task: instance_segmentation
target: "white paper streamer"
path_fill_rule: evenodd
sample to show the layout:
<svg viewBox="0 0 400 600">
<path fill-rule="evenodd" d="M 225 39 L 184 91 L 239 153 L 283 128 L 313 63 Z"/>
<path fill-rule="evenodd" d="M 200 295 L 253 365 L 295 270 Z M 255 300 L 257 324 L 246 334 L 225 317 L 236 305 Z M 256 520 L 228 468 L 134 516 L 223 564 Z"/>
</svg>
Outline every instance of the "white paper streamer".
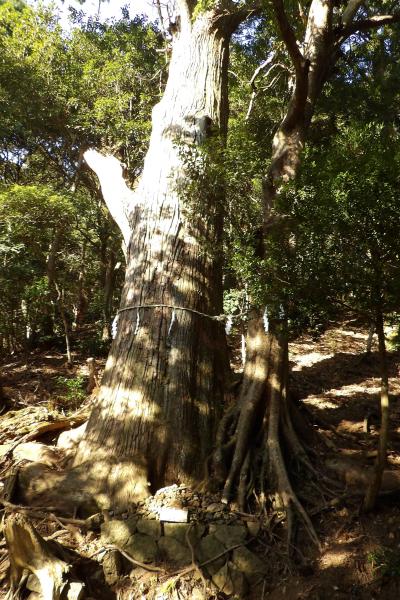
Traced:
<svg viewBox="0 0 400 600">
<path fill-rule="evenodd" d="M 119 314 L 117 313 L 114 318 L 112 323 L 111 330 L 112 339 L 116 339 L 115 338 L 117 334 L 118 328 Z"/>
<path fill-rule="evenodd" d="M 140 320 L 139 309 L 137 309 L 136 321 L 136 325 L 134 333 L 135 336 L 138 333 L 140 324 Z"/>
<path fill-rule="evenodd" d="M 229 335 L 231 332 L 233 324 L 233 319 L 232 315 L 228 315 L 225 325 L 225 331 L 226 335 Z"/>
<path fill-rule="evenodd" d="M 170 324 L 168 329 L 167 338 L 167 343 L 170 344 L 170 337 L 172 330 L 174 324 L 176 320 L 176 313 L 175 309 L 173 309 Z"/>
<path fill-rule="evenodd" d="M 268 333 L 269 329 L 269 324 L 267 307 L 266 305 L 263 316 L 263 321 L 265 333 Z"/>
</svg>

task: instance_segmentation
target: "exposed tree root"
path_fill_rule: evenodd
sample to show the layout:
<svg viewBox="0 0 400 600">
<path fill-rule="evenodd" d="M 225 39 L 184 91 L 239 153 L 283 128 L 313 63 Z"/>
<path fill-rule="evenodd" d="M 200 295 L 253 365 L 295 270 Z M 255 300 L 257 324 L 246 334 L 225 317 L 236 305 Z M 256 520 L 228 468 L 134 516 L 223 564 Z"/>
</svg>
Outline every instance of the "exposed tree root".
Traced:
<svg viewBox="0 0 400 600">
<path fill-rule="evenodd" d="M 23 515 L 29 515 L 33 518 L 54 521 L 63 524 L 69 524 L 90 529 L 93 527 L 93 520 L 94 516 L 84 520 L 67 517 L 57 516 L 51 512 L 55 509 L 52 507 L 40 507 L 32 508 L 25 506 L 14 504 L 3 499 L 0 499 L 0 504 L 4 505 L 10 512 L 19 513 Z"/>
<path fill-rule="evenodd" d="M 236 430 L 236 443 L 228 476 L 225 483 L 221 502 L 228 503 L 231 498 L 233 487 L 241 470 L 249 448 L 249 441 L 255 426 L 257 417 L 261 415 L 264 409 L 265 395 L 265 382 L 268 377 L 268 370 L 270 347 L 270 341 L 264 331 L 261 317 L 257 316 L 249 322 L 247 341 L 247 356 L 242 387 L 239 400 L 240 412 Z"/>
<path fill-rule="evenodd" d="M 288 547 L 292 546 L 291 542 L 296 515 L 303 524 L 311 540 L 320 548 L 320 543 L 310 518 L 293 489 L 285 463 L 281 446 L 283 439 L 291 455 L 315 476 L 319 476 L 298 436 L 291 418 L 287 393 L 288 369 L 287 340 L 277 327 L 277 333 L 265 334 L 262 321 L 258 318 L 253 320 L 249 328 L 248 341 L 250 349 L 239 401 L 240 411 L 235 432 L 235 446 L 228 475 L 226 479 L 221 502 L 228 503 L 232 498 L 234 488 L 240 510 L 244 511 L 248 494 L 252 457 L 257 439 L 262 438 L 262 460 L 257 473 L 257 479 L 261 493 L 261 502 L 265 503 L 268 495 L 265 489 L 272 490 L 286 516 L 288 533 Z M 226 437 L 221 435 L 219 439 L 227 445 Z M 226 426 L 223 432 L 226 436 L 227 430 Z"/>
<path fill-rule="evenodd" d="M 247 493 L 248 487 L 248 483 L 250 460 L 250 451 L 248 451 L 240 471 L 239 479 L 238 494 L 238 503 L 240 511 L 244 511 L 245 507 Z"/>
<path fill-rule="evenodd" d="M 10 586 L 9 599 L 19 598 L 26 579 L 24 571 L 28 571 L 36 576 L 40 583 L 44 600 L 60 600 L 61 596 L 68 598 L 68 588 L 71 582 L 71 567 L 57 549 L 56 543 L 46 541 L 41 537 L 27 518 L 20 514 L 11 514 L 5 519 L 4 532 L 9 551 L 10 567 Z M 84 584 L 79 584 L 82 588 Z"/>
<path fill-rule="evenodd" d="M 160 568 L 149 565 L 136 560 L 128 553 L 119 546 L 112 544 L 107 544 L 95 552 L 96 553 L 91 554 L 90 558 L 92 558 L 99 554 L 107 551 L 110 552 L 119 552 L 123 556 L 130 562 L 137 567 L 156 573 L 165 573 L 165 569 Z"/>
<path fill-rule="evenodd" d="M 268 459 L 269 471 L 271 479 L 276 481 L 276 492 L 280 497 L 288 519 L 288 544 L 291 544 L 293 525 L 292 505 L 294 507 L 312 541 L 320 548 L 320 542 L 310 519 L 307 513 L 298 499 L 291 485 L 282 453 L 279 438 L 279 429 L 282 398 L 282 392 L 285 388 L 282 384 L 285 367 L 285 360 L 287 352 L 286 345 L 286 340 L 279 339 L 279 336 L 275 336 L 274 347 L 271 351 L 273 359 L 269 381 L 270 393 L 270 401 L 267 436 L 266 444 L 268 449 Z"/>
</svg>

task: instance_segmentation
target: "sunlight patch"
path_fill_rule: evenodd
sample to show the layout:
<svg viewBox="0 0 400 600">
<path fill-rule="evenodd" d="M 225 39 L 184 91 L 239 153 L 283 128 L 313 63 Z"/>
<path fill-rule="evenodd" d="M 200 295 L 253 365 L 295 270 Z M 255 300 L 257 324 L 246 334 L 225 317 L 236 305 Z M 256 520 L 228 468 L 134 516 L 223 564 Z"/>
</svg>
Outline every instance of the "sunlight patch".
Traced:
<svg viewBox="0 0 400 600">
<path fill-rule="evenodd" d="M 309 367 L 317 363 L 328 359 L 333 357 L 334 355 L 333 353 L 329 354 L 324 354 L 317 352 L 310 352 L 310 353 L 295 357 L 293 360 L 297 363 L 293 366 L 293 371 L 301 371 L 305 367 Z"/>
<path fill-rule="evenodd" d="M 372 385 L 365 387 L 369 382 L 365 380 L 362 384 L 351 384 L 343 386 L 340 388 L 333 388 L 326 392 L 328 395 L 336 397 L 350 397 L 356 394 L 371 395 L 380 394 L 380 385 L 378 380 L 374 380 Z"/>
<path fill-rule="evenodd" d="M 326 398 L 319 396 L 309 396 L 303 400 L 304 403 L 308 405 L 309 404 L 319 409 L 336 409 L 338 408 L 338 404 L 329 400 Z"/>
<path fill-rule="evenodd" d="M 320 563 L 321 569 L 327 569 L 329 568 L 343 566 L 348 560 L 352 555 L 352 551 L 348 550 L 338 547 L 337 547 L 329 551 L 325 552 L 321 559 Z"/>
</svg>

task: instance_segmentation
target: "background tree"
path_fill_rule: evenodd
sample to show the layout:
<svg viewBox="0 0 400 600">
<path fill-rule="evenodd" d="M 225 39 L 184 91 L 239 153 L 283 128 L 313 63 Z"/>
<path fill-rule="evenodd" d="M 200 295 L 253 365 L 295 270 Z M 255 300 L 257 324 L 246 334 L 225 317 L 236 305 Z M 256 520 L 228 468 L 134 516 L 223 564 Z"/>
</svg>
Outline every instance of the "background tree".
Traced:
<svg viewBox="0 0 400 600">
<path fill-rule="evenodd" d="M 302 13 L 288 16 L 283 2 L 277 0 L 273 5 L 278 30 L 290 60 L 293 79 L 289 80 L 292 92 L 283 119 L 277 129 L 272 142 L 272 156 L 263 184 L 263 239 L 268 262 L 268 248 L 271 243 L 283 248 L 290 242 L 290 226 L 286 226 L 287 216 L 279 211 L 279 198 L 288 182 L 296 178 L 301 158 L 301 153 L 316 105 L 324 85 L 332 73 L 332 69 L 339 58 L 342 45 L 350 36 L 398 20 L 398 15 L 375 15 L 371 6 L 372 14 L 365 15 L 363 2 L 350 2 L 340 12 L 332 2 L 311 1 L 306 18 Z M 262 477 L 268 469 L 270 482 L 290 516 L 293 506 L 303 520 L 312 538 L 317 542 L 312 526 L 295 495 L 287 474 L 280 443 L 280 432 L 282 432 L 293 454 L 307 464 L 307 458 L 292 423 L 287 398 L 287 299 L 283 293 L 276 297 L 275 303 L 264 297 L 268 315 L 268 336 L 265 331 L 262 310 L 255 315 L 249 327 L 248 352 L 240 398 L 241 409 L 236 430 L 236 442 L 230 470 L 225 485 L 223 497 L 226 502 L 230 499 L 236 482 L 248 479 L 250 438 L 254 439 L 254 428 L 259 419 L 259 413 L 264 414 L 264 451 Z M 360 8 L 364 14 L 362 19 L 357 16 Z M 362 33 L 357 43 L 363 44 Z"/>
</svg>

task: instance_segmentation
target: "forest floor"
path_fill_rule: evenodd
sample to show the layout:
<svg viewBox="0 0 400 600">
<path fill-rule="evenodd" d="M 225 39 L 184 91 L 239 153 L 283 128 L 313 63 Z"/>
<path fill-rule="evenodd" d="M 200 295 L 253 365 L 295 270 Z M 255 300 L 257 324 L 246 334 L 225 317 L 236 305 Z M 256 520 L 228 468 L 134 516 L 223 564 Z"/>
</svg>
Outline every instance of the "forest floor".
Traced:
<svg viewBox="0 0 400 600">
<path fill-rule="evenodd" d="M 370 354 L 366 353 L 367 331 L 350 322 L 332 328 L 316 339 L 304 336 L 290 344 L 291 388 L 302 412 L 312 424 L 315 435 L 309 442 L 311 457 L 317 473 L 312 474 L 295 468 L 290 456 L 286 458 L 294 473 L 294 486 L 311 517 L 322 546 L 321 552 L 312 545 L 302 527 L 298 529 L 292 558 L 288 559 L 284 531 L 280 524 L 263 521 L 258 538 L 251 547 L 264 561 L 266 568 L 262 582 L 250 587 L 251 600 L 315 600 L 374 599 L 397 600 L 400 596 L 400 361 L 400 351 L 390 351 L 391 435 L 388 454 L 389 475 L 375 511 L 367 516 L 359 511 L 363 492 L 373 464 L 379 433 L 379 363 L 375 341 Z M 83 421 L 91 400 L 85 391 L 88 375 L 86 356 L 74 355 L 74 367 L 68 369 L 64 357 L 58 352 L 50 351 L 10 357 L 0 362 L 0 374 L 8 401 L 0 418 L 0 483 L 14 470 L 18 462 L 26 463 L 29 458 L 18 456 L 17 443 L 34 441 L 50 445 L 55 444 L 60 431 Z M 110 584 L 110 595 L 104 595 L 100 588 L 105 583 L 99 579 L 90 597 L 99 600 L 104 597 L 119 599 L 213 598 L 218 599 L 234 597 L 216 590 L 197 595 L 198 588 L 186 586 L 165 586 L 163 594 L 153 592 L 151 586 L 142 582 L 136 591 L 129 591 L 129 579 L 125 578 L 122 584 Z M 38 518 L 32 513 L 32 521 L 44 537 L 54 537 L 77 555 L 91 559 L 101 548 L 97 533 L 65 525 L 63 530 L 60 522 Z M 8 558 L 6 543 L 0 537 L 0 598 L 6 597 Z M 205 514 L 215 503 L 216 497 L 204 496 L 200 506 Z M 99 358 L 96 362 L 100 374 L 105 362 Z"/>
</svg>

